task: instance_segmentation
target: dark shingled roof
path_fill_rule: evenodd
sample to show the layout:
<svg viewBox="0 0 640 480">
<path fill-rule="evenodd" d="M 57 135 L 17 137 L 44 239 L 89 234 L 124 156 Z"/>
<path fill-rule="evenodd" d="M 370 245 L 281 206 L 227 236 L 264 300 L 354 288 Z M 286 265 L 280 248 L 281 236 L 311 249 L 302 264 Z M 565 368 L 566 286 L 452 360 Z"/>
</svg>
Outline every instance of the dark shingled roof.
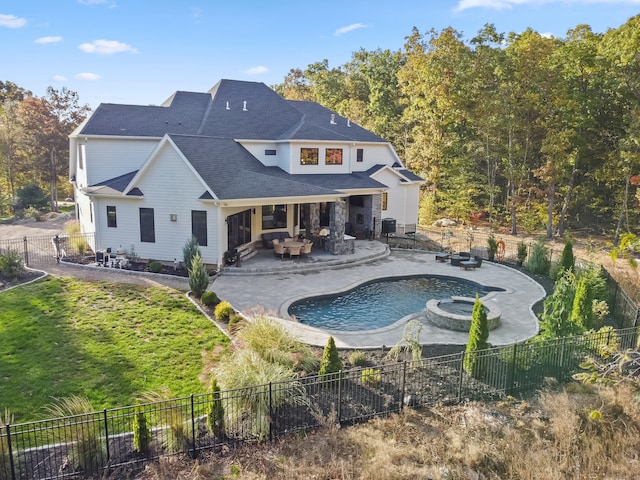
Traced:
<svg viewBox="0 0 640 480">
<path fill-rule="evenodd" d="M 285 191 L 287 196 L 304 196 L 335 195 L 339 193 L 336 189 L 385 188 L 385 186 L 371 179 L 365 172 L 337 175 L 292 175 L 277 167 L 266 167 L 254 157 L 241 145 L 230 139 L 194 136 L 170 135 L 172 140 L 216 196 L 221 199 L 259 198 L 281 197 Z"/>
<path fill-rule="evenodd" d="M 160 106 L 143 106 L 108 104 L 100 104 L 83 128 L 79 135 L 139 136 L 161 137 L 165 134 L 201 135 L 239 139 L 278 140 L 295 139 L 382 142 L 387 142 L 380 137 L 354 124 L 349 125 L 347 120 L 314 102 L 287 101 L 263 83 L 228 80 L 222 80 L 207 93 L 177 92 Z M 332 114 L 335 123 L 331 123 Z"/>
</svg>

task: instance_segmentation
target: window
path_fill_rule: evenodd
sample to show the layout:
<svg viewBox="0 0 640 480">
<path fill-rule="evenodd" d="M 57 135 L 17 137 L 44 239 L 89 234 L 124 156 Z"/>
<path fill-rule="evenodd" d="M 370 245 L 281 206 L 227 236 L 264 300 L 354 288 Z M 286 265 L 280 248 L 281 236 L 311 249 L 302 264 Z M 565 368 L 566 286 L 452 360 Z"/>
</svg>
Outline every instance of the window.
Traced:
<svg viewBox="0 0 640 480">
<path fill-rule="evenodd" d="M 80 169 L 84 169 L 84 160 L 86 148 L 86 144 L 79 144 L 78 147 L 78 165 Z"/>
<path fill-rule="evenodd" d="M 360 148 L 355 152 L 357 152 L 356 161 L 359 162 L 363 162 L 363 150 L 364 149 Z"/>
<path fill-rule="evenodd" d="M 325 155 L 325 165 L 342 165 L 342 154 L 343 150 L 336 148 L 327 148 Z"/>
<path fill-rule="evenodd" d="M 387 210 L 388 198 L 388 194 L 389 193 L 385 192 L 383 193 L 382 194 L 382 210 Z"/>
<path fill-rule="evenodd" d="M 319 152 L 318 148 L 301 148 L 300 159 L 300 165 L 318 165 Z"/>
<path fill-rule="evenodd" d="M 107 215 L 107 226 L 110 227 L 117 227 L 116 208 L 115 206 L 108 206 L 106 207 Z"/>
<path fill-rule="evenodd" d="M 155 243 L 155 236 L 154 213 L 154 209 L 150 208 L 139 208 L 140 222 L 140 236 L 141 242 Z"/>
<path fill-rule="evenodd" d="M 203 211 L 191 210 L 192 224 L 192 235 L 197 239 L 199 246 L 207 246 L 208 239 L 207 238 L 207 212 Z"/>
<path fill-rule="evenodd" d="M 275 156 L 277 153 L 275 149 L 266 149 L 265 151 L 265 155 L 268 156 Z"/>
<path fill-rule="evenodd" d="M 280 228 L 287 228 L 287 212 L 286 205 L 282 204 L 278 205 L 262 205 L 262 229 L 264 230 Z"/>
</svg>

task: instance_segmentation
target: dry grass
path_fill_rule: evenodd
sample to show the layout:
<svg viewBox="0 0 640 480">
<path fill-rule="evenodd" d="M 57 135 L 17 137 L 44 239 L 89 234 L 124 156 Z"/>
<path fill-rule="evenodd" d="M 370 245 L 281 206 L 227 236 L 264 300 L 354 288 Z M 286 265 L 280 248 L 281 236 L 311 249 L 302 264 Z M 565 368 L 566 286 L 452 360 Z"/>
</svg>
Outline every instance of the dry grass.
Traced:
<svg viewBox="0 0 640 480">
<path fill-rule="evenodd" d="M 529 402 L 511 400 L 496 404 L 471 403 L 457 406 L 440 406 L 418 410 L 407 409 L 404 413 L 353 427 L 339 428 L 333 417 L 325 418 L 317 431 L 294 434 L 277 442 L 237 448 L 193 462 L 186 459 L 166 459 L 149 467 L 136 478 L 147 480 L 176 479 L 234 479 L 253 480 L 294 479 L 376 480 L 443 479 L 557 480 L 603 478 L 620 480 L 636 478 L 640 467 L 640 403 L 631 388 L 624 386 L 599 389 L 576 386 L 560 391 L 545 391 Z"/>
</svg>

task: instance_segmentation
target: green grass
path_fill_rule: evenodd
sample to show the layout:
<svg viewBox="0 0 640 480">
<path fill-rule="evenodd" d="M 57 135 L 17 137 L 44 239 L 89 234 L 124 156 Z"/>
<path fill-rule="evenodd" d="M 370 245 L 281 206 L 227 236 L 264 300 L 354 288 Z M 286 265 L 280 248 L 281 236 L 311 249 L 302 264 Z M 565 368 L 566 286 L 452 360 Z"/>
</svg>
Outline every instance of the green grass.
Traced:
<svg viewBox="0 0 640 480">
<path fill-rule="evenodd" d="M 96 409 L 132 405 L 140 393 L 166 386 L 178 396 L 206 392 L 206 387 L 197 380 L 203 369 L 204 352 L 211 352 L 216 345 L 226 345 L 229 341 L 179 292 L 163 288 L 139 287 L 127 284 L 96 283 L 49 277 L 41 281 L 8 291 L 0 294 L 0 408 L 9 408 L 18 422 L 47 417 L 43 407 L 57 398 L 75 395 L 85 395 Z"/>
</svg>

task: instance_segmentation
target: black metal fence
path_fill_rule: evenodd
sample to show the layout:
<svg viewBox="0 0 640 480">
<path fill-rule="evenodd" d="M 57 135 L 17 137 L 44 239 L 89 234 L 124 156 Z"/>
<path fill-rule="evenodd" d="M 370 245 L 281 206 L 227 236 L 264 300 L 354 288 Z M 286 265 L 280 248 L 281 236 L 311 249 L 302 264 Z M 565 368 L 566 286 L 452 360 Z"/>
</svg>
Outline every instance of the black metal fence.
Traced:
<svg viewBox="0 0 640 480">
<path fill-rule="evenodd" d="M 598 355 L 604 345 L 626 348 L 637 348 L 638 328 L 626 329 L 544 341 L 533 341 L 476 352 L 476 366 L 472 377 L 465 370 L 465 353 L 351 370 L 324 376 L 312 376 L 286 382 L 265 384 L 242 389 L 190 396 L 60 418 L 3 426 L 0 432 L 0 480 L 71 478 L 98 475 L 120 466 L 140 463 L 167 455 L 186 453 L 196 457 L 200 451 L 217 449 L 225 445 L 270 440 L 288 433 L 316 427 L 333 418 L 343 425 L 402 411 L 405 406 L 421 406 L 445 402 L 454 403 L 469 400 L 488 400 L 535 391 L 543 386 L 548 378 L 568 380 L 587 355 Z"/>
<path fill-rule="evenodd" d="M 0 240 L 0 253 L 6 252 L 11 250 L 20 253 L 26 266 L 50 265 L 56 263 L 59 258 L 84 256 L 92 253 L 91 247 L 94 243 L 94 233 L 85 234 L 81 233 L 65 233 L 63 234 L 55 234 L 48 236 L 32 236 L 14 239 Z"/>
</svg>

